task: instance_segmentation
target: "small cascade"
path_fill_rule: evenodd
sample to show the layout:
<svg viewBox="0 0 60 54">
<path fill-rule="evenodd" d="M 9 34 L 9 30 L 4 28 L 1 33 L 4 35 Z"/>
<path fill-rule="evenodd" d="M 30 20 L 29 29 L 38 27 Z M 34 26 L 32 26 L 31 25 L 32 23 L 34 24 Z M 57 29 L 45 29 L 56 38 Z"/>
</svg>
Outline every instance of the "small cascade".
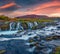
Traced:
<svg viewBox="0 0 60 54">
<path fill-rule="evenodd" d="M 12 23 L 10 23 L 10 24 L 9 27 L 10 25 L 10 30 L 12 30 Z"/>
<path fill-rule="evenodd" d="M 16 23 L 12 22 L 10 24 L 10 31 L 13 30 L 15 30 L 15 24 Z"/>
<path fill-rule="evenodd" d="M 34 24 L 30 22 L 26 23 L 28 24 L 28 28 L 31 29 L 32 29 L 33 25 Z"/>
<path fill-rule="evenodd" d="M 38 26 L 38 23 L 36 22 L 33 23 L 35 24 L 33 25 Z"/>
<path fill-rule="evenodd" d="M 19 27 L 20 23 L 18 21 L 17 25 L 16 30 L 19 30 Z"/>
<path fill-rule="evenodd" d="M 17 25 L 16 30 L 23 30 L 25 28 L 22 27 L 20 22 L 18 22 Z"/>
</svg>

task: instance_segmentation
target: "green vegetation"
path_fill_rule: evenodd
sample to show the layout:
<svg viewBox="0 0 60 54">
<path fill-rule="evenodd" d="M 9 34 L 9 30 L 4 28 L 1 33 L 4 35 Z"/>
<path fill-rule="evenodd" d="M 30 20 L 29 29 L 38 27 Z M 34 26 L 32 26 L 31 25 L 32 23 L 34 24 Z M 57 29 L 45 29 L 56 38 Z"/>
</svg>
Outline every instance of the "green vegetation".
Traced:
<svg viewBox="0 0 60 54">
<path fill-rule="evenodd" d="M 4 54 L 6 51 L 7 50 L 0 50 L 0 54 Z"/>
<path fill-rule="evenodd" d="M 20 18 L 19 20 L 18 18 L 18 21 L 23 22 L 35 22 L 33 21 L 40 22 L 52 22 L 54 20 L 49 19 L 45 19 L 33 18 L 26 18 L 28 19 L 24 18 Z"/>
<path fill-rule="evenodd" d="M 60 47 L 58 47 L 55 49 L 55 53 L 53 54 L 60 54 Z"/>
<path fill-rule="evenodd" d="M 0 27 L 2 30 L 7 30 L 9 26 L 7 25 L 9 24 L 5 24 L 1 26 Z"/>
<path fill-rule="evenodd" d="M 53 22 L 53 20 L 52 19 L 42 18 L 10 18 L 6 16 L 2 15 L 0 17 L 0 23 L 1 21 L 0 25 L 1 25 L 0 28 L 3 30 L 7 30 L 7 27 L 9 30 L 9 23 L 12 22 L 21 22 L 23 27 L 25 28 L 23 29 L 27 29 L 28 27 L 27 22 L 32 22 L 33 23 L 35 21 L 39 23 L 42 25 L 39 26 L 44 27 L 45 27 L 45 24 L 42 24 L 40 23 L 45 22 Z M 35 29 L 39 27 L 35 26 L 31 29 Z M 3 24 L 1 24 L 1 23 L 2 23 Z"/>
<path fill-rule="evenodd" d="M 10 20 L 9 17 L 2 15 L 0 16 L 0 20 L 5 20 L 6 21 Z"/>
<path fill-rule="evenodd" d="M 28 29 L 28 26 L 26 22 L 22 22 L 22 27 L 23 25 L 24 29 Z"/>
<path fill-rule="evenodd" d="M 31 28 L 33 29 L 33 30 L 37 28 L 37 26 L 35 26 Z"/>
<path fill-rule="evenodd" d="M 0 20 L 8 21 L 12 21 L 19 22 L 17 21 L 24 22 L 35 22 L 33 21 L 42 22 L 51 22 L 53 20 L 45 18 L 44 19 L 42 18 L 38 19 L 40 18 L 10 18 L 6 16 L 2 15 L 0 17 Z"/>
</svg>

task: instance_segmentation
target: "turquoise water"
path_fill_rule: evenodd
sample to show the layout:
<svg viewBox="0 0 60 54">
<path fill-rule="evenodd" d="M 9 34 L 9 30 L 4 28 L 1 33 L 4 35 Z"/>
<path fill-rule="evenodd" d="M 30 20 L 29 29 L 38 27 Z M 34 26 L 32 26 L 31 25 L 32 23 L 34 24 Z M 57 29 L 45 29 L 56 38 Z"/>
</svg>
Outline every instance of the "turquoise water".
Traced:
<svg viewBox="0 0 60 54">
<path fill-rule="evenodd" d="M 53 51 L 54 51 L 55 46 L 60 46 L 59 42 L 60 44 L 60 40 L 56 40 L 46 41 L 45 39 L 46 37 L 50 37 L 55 35 L 60 36 L 60 30 L 58 30 L 55 26 L 55 28 L 51 26 L 52 27 L 48 26 L 50 27 L 46 27 L 42 29 L 32 30 L 25 30 L 18 33 L 17 29 L 16 31 L 0 31 L 0 50 L 5 50 L 7 51 L 3 54 L 45 54 L 44 51 L 48 54 L 52 52 Z M 35 46 L 31 47 L 33 46 L 29 44 L 35 44 L 33 43 L 38 42 L 38 49 L 40 50 L 37 50 L 36 46 Z M 31 43 L 29 43 L 29 41 L 31 38 L 35 41 Z M 37 39 L 33 37 L 39 37 Z"/>
</svg>

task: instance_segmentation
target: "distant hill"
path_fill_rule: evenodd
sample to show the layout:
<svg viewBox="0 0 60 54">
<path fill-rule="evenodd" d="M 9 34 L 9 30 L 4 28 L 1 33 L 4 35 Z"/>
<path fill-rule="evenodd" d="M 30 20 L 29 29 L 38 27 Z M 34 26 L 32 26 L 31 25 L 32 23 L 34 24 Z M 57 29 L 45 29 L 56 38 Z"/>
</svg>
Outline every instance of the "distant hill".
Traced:
<svg viewBox="0 0 60 54">
<path fill-rule="evenodd" d="M 23 16 L 19 16 L 15 18 L 48 18 L 48 16 L 44 15 L 25 15 Z"/>
</svg>

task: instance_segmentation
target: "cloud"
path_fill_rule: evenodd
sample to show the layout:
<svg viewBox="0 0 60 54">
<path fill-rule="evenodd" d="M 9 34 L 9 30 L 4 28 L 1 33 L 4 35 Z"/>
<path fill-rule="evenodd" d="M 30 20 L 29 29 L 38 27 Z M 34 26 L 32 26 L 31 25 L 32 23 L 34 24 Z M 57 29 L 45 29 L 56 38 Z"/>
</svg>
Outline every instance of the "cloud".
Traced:
<svg viewBox="0 0 60 54">
<path fill-rule="evenodd" d="M 33 1 L 31 0 L 28 1 L 28 0 L 25 0 L 23 1 L 23 0 L 18 0 L 18 1 L 17 0 L 13 0 L 13 1 L 15 1 L 15 2 L 11 2 L 2 6 L 0 6 L 0 13 L 2 11 L 4 15 L 10 16 L 10 17 L 16 17 L 16 16 L 28 15 L 28 14 L 37 14 L 40 15 L 40 14 L 48 15 L 49 16 L 49 15 L 52 16 L 52 15 L 59 15 L 60 12 L 60 0 L 33 0 Z M 33 6 L 31 2 L 33 2 L 34 4 Z M 26 7 L 26 6 L 29 6 L 29 7 Z M 32 6 L 30 6 L 31 4 Z M 12 1 L 12 0 L 9 0 Z M 34 1 L 36 1 L 34 2 Z M 28 3 L 30 3 L 28 4 Z M 21 7 L 23 7 L 21 8 Z M 37 2 L 37 3 L 36 2 Z M 37 3 L 38 3 L 38 4 Z M 37 5 L 36 4 L 37 4 Z"/>
<path fill-rule="evenodd" d="M 17 3 L 11 2 L 2 6 L 0 6 L 0 12 L 9 12 L 14 11 L 22 7 L 22 6 L 15 4 Z"/>
<path fill-rule="evenodd" d="M 0 9 L 5 9 L 16 5 L 16 4 L 12 2 L 13 3 L 9 3 L 4 5 L 0 7 Z"/>
<path fill-rule="evenodd" d="M 10 3 L 8 4 L 7 4 L 3 6 L 0 7 L 0 9 L 3 9 L 8 8 L 17 4 L 13 3 Z"/>
<path fill-rule="evenodd" d="M 16 4 L 17 3 L 19 5 L 21 5 L 25 7 L 32 6 L 39 4 L 40 4 L 51 1 L 52 0 L 14 0 Z"/>
<path fill-rule="evenodd" d="M 42 4 L 36 5 L 38 6 L 33 7 L 30 9 L 28 10 L 30 11 L 34 14 L 47 14 L 48 15 L 54 13 L 59 13 L 60 11 L 60 2 L 56 0 L 53 1 L 49 2 L 47 2 Z M 57 1 L 57 2 L 56 3 L 56 1 Z"/>
<path fill-rule="evenodd" d="M 35 10 L 39 10 L 43 9 L 54 6 L 60 6 L 60 2 L 50 2 L 46 3 L 39 5 L 35 8 Z"/>
</svg>

